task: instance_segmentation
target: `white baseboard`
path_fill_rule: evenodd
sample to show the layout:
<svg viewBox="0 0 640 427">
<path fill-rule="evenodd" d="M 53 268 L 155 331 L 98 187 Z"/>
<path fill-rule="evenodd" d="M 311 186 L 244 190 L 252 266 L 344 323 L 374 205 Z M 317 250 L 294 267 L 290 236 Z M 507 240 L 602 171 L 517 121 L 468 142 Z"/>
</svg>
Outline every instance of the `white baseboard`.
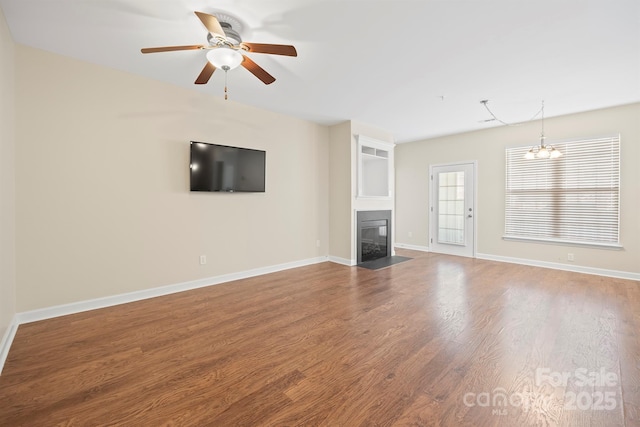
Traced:
<svg viewBox="0 0 640 427">
<path fill-rule="evenodd" d="M 398 248 L 412 250 L 420 251 L 425 252 L 429 252 L 429 248 L 425 246 L 412 245 L 408 244 L 399 243 L 395 243 L 394 247 Z"/>
<path fill-rule="evenodd" d="M 354 260 L 352 260 L 344 258 L 333 256 L 329 256 L 328 259 L 331 262 L 347 266 L 354 266 L 358 263 Z"/>
<path fill-rule="evenodd" d="M 17 331 L 18 325 L 17 318 L 18 317 L 14 316 L 10 324 L 4 334 L 0 343 L 0 375 L 3 368 L 9 352 L 12 343 L 14 338 Z"/>
<path fill-rule="evenodd" d="M 55 306 L 19 313 L 16 316 L 19 324 L 23 324 L 76 313 L 152 298 L 223 283 L 304 266 L 328 261 L 326 256 L 314 258 L 265 267 L 186 282 L 127 293 Z"/>
<path fill-rule="evenodd" d="M 11 324 L 5 333 L 0 344 L 0 373 L 1 373 L 12 343 L 19 325 L 32 322 L 88 311 L 151 298 L 223 283 L 304 266 L 320 263 L 328 261 L 327 256 L 313 258 L 239 272 L 170 285 L 105 297 L 71 303 L 18 313 L 14 317 Z"/>
<path fill-rule="evenodd" d="M 640 281 L 640 274 L 638 273 L 596 268 L 581 266 L 533 260 L 509 257 L 486 254 L 477 253 L 476 258 L 481 259 L 502 262 L 525 265 L 547 268 L 574 272 L 597 275 L 609 277 L 633 280 Z"/>
</svg>

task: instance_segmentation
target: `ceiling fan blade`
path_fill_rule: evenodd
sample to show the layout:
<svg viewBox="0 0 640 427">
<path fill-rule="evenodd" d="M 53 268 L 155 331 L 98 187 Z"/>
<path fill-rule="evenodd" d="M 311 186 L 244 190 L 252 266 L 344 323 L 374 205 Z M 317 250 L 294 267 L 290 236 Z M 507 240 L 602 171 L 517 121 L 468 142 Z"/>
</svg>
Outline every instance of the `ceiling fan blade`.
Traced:
<svg viewBox="0 0 640 427">
<path fill-rule="evenodd" d="M 215 16 L 201 12 L 195 11 L 194 13 L 196 14 L 203 24 L 211 34 L 215 34 L 227 38 L 219 22 Z"/>
<path fill-rule="evenodd" d="M 144 48 L 140 50 L 144 54 L 162 52 L 172 51 L 191 50 L 195 50 L 202 49 L 205 47 L 202 45 L 187 45 L 183 46 L 168 46 L 164 47 Z"/>
<path fill-rule="evenodd" d="M 200 74 L 197 78 L 194 83 L 197 84 L 206 84 L 216 69 L 214 65 L 207 61 L 206 65 L 205 65 Z"/>
<path fill-rule="evenodd" d="M 243 42 L 242 45 L 246 46 L 250 52 L 281 55 L 297 57 L 297 52 L 294 46 L 290 45 L 269 44 L 253 43 Z"/>
<path fill-rule="evenodd" d="M 254 62 L 247 56 L 243 55 L 243 61 L 241 65 L 253 74 L 258 78 L 264 83 L 268 85 L 274 82 L 275 78 Z"/>
</svg>

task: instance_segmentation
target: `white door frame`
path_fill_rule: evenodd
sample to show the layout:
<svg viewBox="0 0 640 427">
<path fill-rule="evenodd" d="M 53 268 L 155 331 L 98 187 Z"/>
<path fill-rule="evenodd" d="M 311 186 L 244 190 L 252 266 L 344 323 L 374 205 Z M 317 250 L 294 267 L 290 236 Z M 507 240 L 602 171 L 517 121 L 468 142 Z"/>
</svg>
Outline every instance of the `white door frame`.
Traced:
<svg viewBox="0 0 640 427">
<path fill-rule="evenodd" d="M 475 259 L 477 252 L 477 221 L 478 211 L 477 206 L 478 202 L 477 189 L 477 160 L 440 164 L 435 164 L 429 165 L 429 239 L 429 251 L 433 253 L 433 242 L 437 235 L 437 222 L 434 214 L 436 201 L 435 196 L 437 192 L 434 187 L 435 184 L 433 169 L 437 167 L 446 167 L 467 165 L 471 165 L 473 169 L 473 176 L 472 174 L 473 184 L 472 188 L 473 194 L 473 210 L 471 219 L 473 222 L 473 232 L 471 236 L 473 241 L 471 248 L 472 252 L 471 257 Z"/>
</svg>

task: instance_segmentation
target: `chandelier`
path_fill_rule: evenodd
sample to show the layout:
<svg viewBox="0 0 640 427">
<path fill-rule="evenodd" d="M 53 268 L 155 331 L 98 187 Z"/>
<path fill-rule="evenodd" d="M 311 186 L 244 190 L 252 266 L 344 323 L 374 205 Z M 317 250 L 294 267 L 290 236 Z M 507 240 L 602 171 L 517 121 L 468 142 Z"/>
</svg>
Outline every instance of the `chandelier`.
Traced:
<svg viewBox="0 0 640 427">
<path fill-rule="evenodd" d="M 559 158 L 563 154 L 557 149 L 551 145 L 545 144 L 544 127 L 544 100 L 542 101 L 541 116 L 541 129 L 540 144 L 531 148 L 524 156 L 525 159 L 532 159 L 539 158 L 537 159 Z"/>
</svg>

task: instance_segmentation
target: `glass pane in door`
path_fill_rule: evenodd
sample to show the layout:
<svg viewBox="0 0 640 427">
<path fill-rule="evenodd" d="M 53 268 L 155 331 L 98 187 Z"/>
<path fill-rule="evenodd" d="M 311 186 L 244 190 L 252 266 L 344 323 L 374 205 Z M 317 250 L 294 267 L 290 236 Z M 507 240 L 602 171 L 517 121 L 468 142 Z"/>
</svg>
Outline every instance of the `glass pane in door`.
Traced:
<svg viewBox="0 0 640 427">
<path fill-rule="evenodd" d="M 453 172 L 442 172 L 438 174 L 439 195 L 438 206 L 438 243 L 459 244 L 461 245 L 465 243 L 464 234 L 464 227 L 465 223 L 464 219 L 465 175 L 464 171 L 457 171 Z"/>
</svg>

